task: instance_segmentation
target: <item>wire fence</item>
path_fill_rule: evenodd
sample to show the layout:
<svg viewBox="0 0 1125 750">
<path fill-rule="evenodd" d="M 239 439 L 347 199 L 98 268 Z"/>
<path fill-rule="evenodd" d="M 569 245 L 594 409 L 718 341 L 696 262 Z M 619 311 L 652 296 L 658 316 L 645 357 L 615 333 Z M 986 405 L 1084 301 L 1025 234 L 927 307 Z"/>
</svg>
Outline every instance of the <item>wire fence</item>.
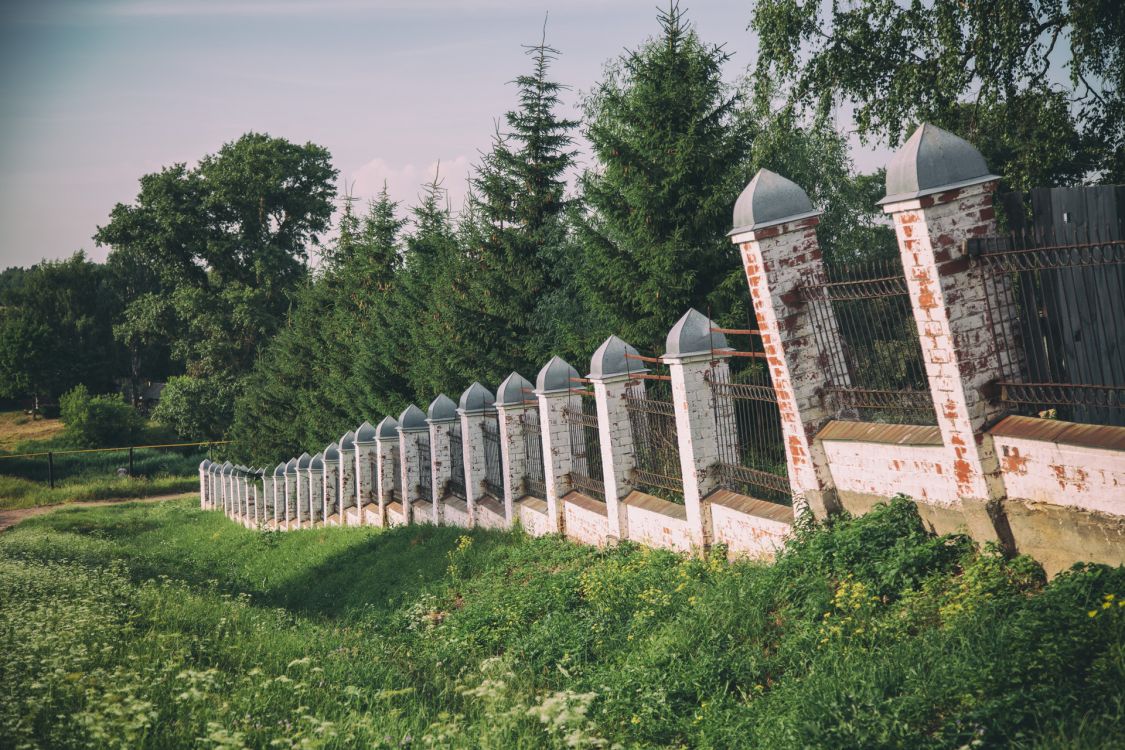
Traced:
<svg viewBox="0 0 1125 750">
<path fill-rule="evenodd" d="M 526 459 L 524 480 L 524 494 L 540 498 L 546 498 L 545 470 L 542 451 L 542 440 L 540 419 L 538 408 L 526 410 L 521 417 L 521 423 Z"/>
<path fill-rule="evenodd" d="M 997 397 L 1014 411 L 1089 424 L 1125 426 L 1125 244 L 1117 227 L 1064 226 L 1051 230 L 1031 230 L 969 240 L 965 250 L 984 276 L 986 311 L 1001 377 Z"/>
<path fill-rule="evenodd" d="M 636 464 L 632 477 L 634 486 L 673 502 L 683 504 L 683 485 L 676 424 L 669 381 L 653 379 L 629 387 L 626 392 L 625 404 L 629 419 L 635 452 Z"/>
<path fill-rule="evenodd" d="M 838 419 L 917 424 L 937 424 L 916 326 L 900 257 L 862 262 L 825 264 L 823 273 L 803 283 L 798 290 L 810 308 L 816 342 L 829 379 L 825 392 L 830 408 Z"/>
<path fill-rule="evenodd" d="M 503 498 L 503 463 L 501 449 L 499 421 L 497 417 L 487 417 L 482 424 L 484 454 L 485 458 L 485 473 L 483 482 L 486 491 L 497 499 Z"/>
<path fill-rule="evenodd" d="M 199 463 L 206 458 L 213 458 L 214 446 L 226 445 L 228 441 L 210 441 L 83 449 L 48 450 L 15 454 L 0 454 L 0 474 L 43 482 L 53 488 L 56 484 L 68 481 L 100 478 L 109 476 L 150 478 L 165 475 L 172 476 L 193 475 L 197 473 Z"/>
<path fill-rule="evenodd" d="M 432 500 L 432 464 L 430 438 L 428 433 L 420 433 L 418 437 L 417 450 L 417 468 L 419 479 L 419 491 L 421 500 Z"/>
<path fill-rule="evenodd" d="M 449 440 L 450 460 L 450 477 L 448 481 L 448 492 L 465 500 L 466 495 L 465 486 L 465 480 L 463 446 L 461 427 L 458 422 L 450 426 Z"/>
<path fill-rule="evenodd" d="M 570 482 L 572 487 L 595 499 L 605 502 L 605 489 L 601 455 L 600 437 L 594 395 L 591 391 L 575 389 L 571 393 L 568 404 L 563 411 L 563 419 L 568 425 L 571 461 Z"/>
</svg>

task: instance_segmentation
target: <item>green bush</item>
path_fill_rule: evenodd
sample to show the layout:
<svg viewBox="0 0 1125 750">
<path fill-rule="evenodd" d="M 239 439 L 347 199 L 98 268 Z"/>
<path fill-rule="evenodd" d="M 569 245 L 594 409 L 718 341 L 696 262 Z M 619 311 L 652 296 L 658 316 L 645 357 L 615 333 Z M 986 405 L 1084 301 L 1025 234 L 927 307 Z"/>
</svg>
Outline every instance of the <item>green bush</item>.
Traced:
<svg viewBox="0 0 1125 750">
<path fill-rule="evenodd" d="M 152 415 L 153 419 L 169 427 L 183 438 L 193 440 L 217 440 L 223 437 L 233 418 L 233 405 L 237 396 L 237 388 L 234 382 L 223 377 L 201 378 L 186 376 L 171 377 L 161 394 L 160 400 Z"/>
<path fill-rule="evenodd" d="M 67 437 L 73 444 L 84 447 L 115 447 L 131 444 L 143 433 L 144 419 L 135 409 L 116 395 L 91 395 L 85 385 L 78 385 L 60 398 L 60 416 L 66 427 Z"/>
</svg>

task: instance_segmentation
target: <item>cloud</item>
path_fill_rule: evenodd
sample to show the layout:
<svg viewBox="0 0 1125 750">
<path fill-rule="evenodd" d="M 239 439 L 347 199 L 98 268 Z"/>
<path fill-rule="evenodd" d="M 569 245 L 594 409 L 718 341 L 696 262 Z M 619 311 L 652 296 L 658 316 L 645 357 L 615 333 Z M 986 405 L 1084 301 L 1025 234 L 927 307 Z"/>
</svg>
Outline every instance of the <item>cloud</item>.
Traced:
<svg viewBox="0 0 1125 750">
<path fill-rule="evenodd" d="M 400 202 L 404 211 L 417 204 L 424 184 L 429 183 L 437 173 L 442 186 L 447 192 L 449 204 L 455 214 L 462 208 L 467 191 L 466 181 L 472 166 L 470 159 L 463 154 L 452 158 L 421 165 L 412 163 L 395 164 L 381 157 L 374 158 L 350 174 L 343 174 L 353 195 L 363 201 L 377 196 L 385 183 L 392 199 Z"/>
</svg>

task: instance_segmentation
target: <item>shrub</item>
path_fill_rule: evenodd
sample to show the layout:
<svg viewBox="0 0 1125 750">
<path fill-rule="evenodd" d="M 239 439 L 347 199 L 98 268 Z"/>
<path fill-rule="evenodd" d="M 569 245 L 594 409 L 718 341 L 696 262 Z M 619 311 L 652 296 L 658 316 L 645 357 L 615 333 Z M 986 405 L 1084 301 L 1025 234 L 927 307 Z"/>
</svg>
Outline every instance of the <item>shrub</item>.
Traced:
<svg viewBox="0 0 1125 750">
<path fill-rule="evenodd" d="M 61 418 L 65 425 L 68 439 L 75 444 L 85 447 L 121 446 L 131 443 L 139 437 L 144 427 L 144 419 L 134 408 L 115 395 L 91 396 L 85 385 L 78 385 L 60 399 Z"/>
<path fill-rule="evenodd" d="M 153 412 L 153 419 L 169 427 L 182 437 L 194 440 L 217 440 L 223 436 L 233 419 L 233 406 L 236 396 L 236 388 L 233 382 L 224 378 L 199 378 L 188 376 L 178 376 L 170 379 L 162 392 L 160 401 Z"/>
</svg>

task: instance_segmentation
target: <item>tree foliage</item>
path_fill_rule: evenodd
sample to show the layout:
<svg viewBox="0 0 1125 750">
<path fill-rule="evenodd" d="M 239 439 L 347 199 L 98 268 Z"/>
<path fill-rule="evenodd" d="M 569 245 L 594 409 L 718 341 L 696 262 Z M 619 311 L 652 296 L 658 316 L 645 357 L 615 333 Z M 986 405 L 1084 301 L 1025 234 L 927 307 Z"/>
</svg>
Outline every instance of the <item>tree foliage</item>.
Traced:
<svg viewBox="0 0 1125 750">
<path fill-rule="evenodd" d="M 1125 157 L 1125 58 L 1121 40 L 1125 38 L 1125 6 L 1115 0 L 1000 0 L 996 2 L 960 2 L 956 0 L 916 0 L 906 3 L 865 0 L 845 4 L 811 0 L 764 0 L 754 6 L 751 28 L 759 35 L 761 49 L 755 78 L 764 86 L 780 80 L 791 83 L 794 98 L 827 111 L 840 103 L 853 104 L 856 127 L 863 138 L 896 146 L 919 122 L 928 121 L 961 134 L 980 148 L 988 163 L 1014 188 L 1071 183 L 1094 174 L 1112 182 L 1125 179 L 1122 162 Z"/>
</svg>

